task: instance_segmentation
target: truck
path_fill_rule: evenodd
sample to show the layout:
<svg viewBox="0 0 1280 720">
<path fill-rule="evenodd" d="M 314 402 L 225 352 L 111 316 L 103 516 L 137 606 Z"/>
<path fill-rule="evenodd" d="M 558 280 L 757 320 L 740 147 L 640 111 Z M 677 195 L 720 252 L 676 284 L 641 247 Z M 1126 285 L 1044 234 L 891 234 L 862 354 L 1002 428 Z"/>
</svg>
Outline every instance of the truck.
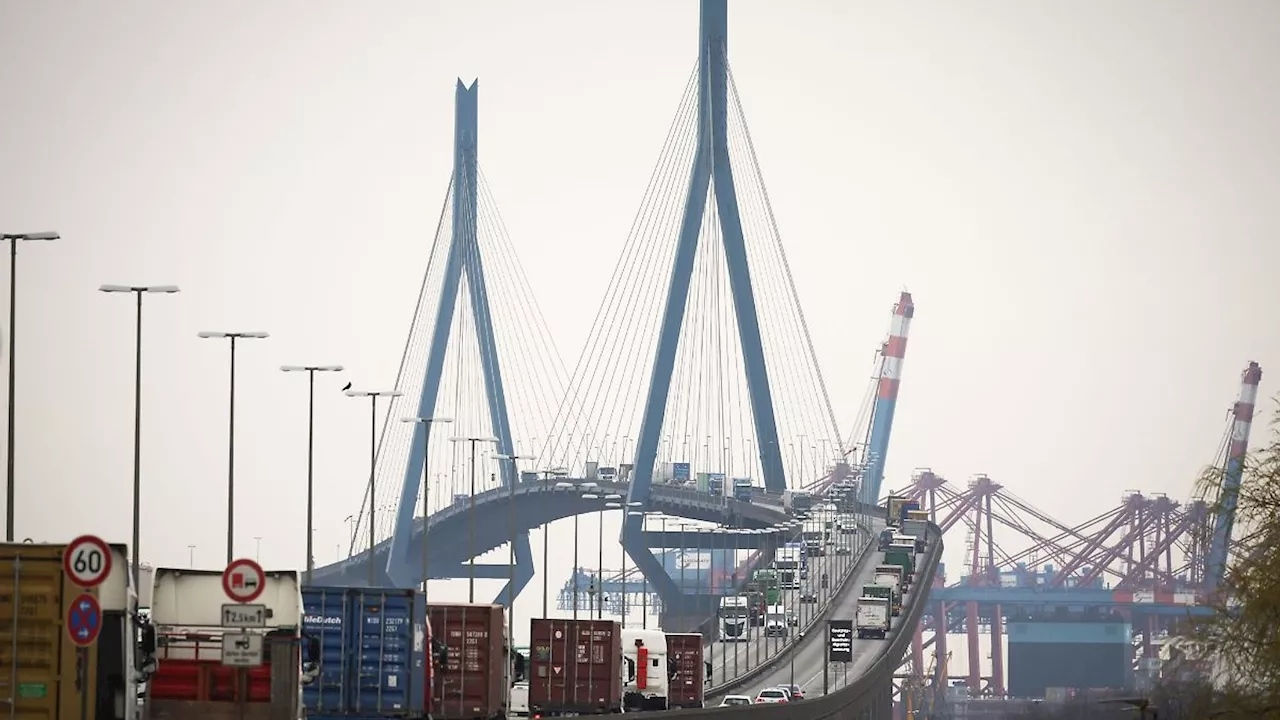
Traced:
<svg viewBox="0 0 1280 720">
<path fill-rule="evenodd" d="M 872 581 L 874 584 L 888 586 L 892 589 L 891 600 L 891 608 L 893 617 L 900 615 L 903 598 L 903 568 L 899 565 L 879 565 L 874 568 Z"/>
<path fill-rule="evenodd" d="M 725 482 L 723 474 L 717 474 L 711 474 L 708 479 L 708 492 L 713 495 L 719 497 L 724 495 Z"/>
<path fill-rule="evenodd" d="M 764 632 L 765 637 L 781 637 L 785 638 L 789 636 L 789 626 L 786 609 L 783 605 L 775 605 L 769 606 L 766 612 Z"/>
<path fill-rule="evenodd" d="M 531 622 L 530 634 L 529 713 L 544 717 L 572 714 L 583 715 L 621 713 L 623 708 L 623 684 L 635 679 L 637 674 L 634 666 L 625 661 L 622 645 L 622 634 L 619 622 L 610 620 L 533 618 Z"/>
<path fill-rule="evenodd" d="M 926 547 L 928 522 L 925 520 L 913 519 L 909 518 L 902 523 L 902 534 L 913 538 L 917 553 L 923 553 Z"/>
<path fill-rule="evenodd" d="M 529 717 L 529 683 L 526 681 L 521 681 L 513 684 L 510 692 L 509 715 L 513 717 Z"/>
<path fill-rule="evenodd" d="M 5 685 L 5 717 L 78 720 L 81 716 L 106 720 L 132 720 L 137 716 L 139 685 L 155 670 L 154 654 L 155 636 L 148 625 L 138 621 L 137 606 L 126 545 L 109 544 L 109 558 L 96 548 L 75 551 L 87 562 L 110 563 L 106 578 L 96 591 L 102 614 L 98 640 L 86 648 L 87 686 L 83 694 L 77 686 L 78 655 L 64 624 L 82 590 L 66 576 L 63 566 L 64 544 L 0 543 L 0 672 L 0 685 Z"/>
<path fill-rule="evenodd" d="M 780 549 L 795 550 L 799 558 L 799 566 L 802 570 L 807 569 L 807 550 L 802 540 L 797 542 L 788 542 Z"/>
<path fill-rule="evenodd" d="M 635 672 L 623 685 L 623 712 L 664 711 L 668 709 L 670 658 L 668 651 L 666 634 L 659 630 L 623 628 L 621 632 L 622 638 L 622 651 L 628 667 L 634 666 Z"/>
<path fill-rule="evenodd" d="M 801 515 L 809 513 L 813 506 L 813 497 L 808 491 L 786 489 L 783 493 L 783 504 L 784 508 L 789 514 L 796 515 Z"/>
<path fill-rule="evenodd" d="M 753 484 L 750 478 L 733 478 L 733 498 L 743 502 L 751 502 L 753 491 Z"/>
<path fill-rule="evenodd" d="M 861 592 L 861 597 L 872 597 L 884 599 L 889 605 L 891 617 L 900 615 L 900 607 L 895 604 L 895 588 L 891 586 L 875 583 L 863 585 Z"/>
<path fill-rule="evenodd" d="M 783 589 L 800 589 L 800 572 L 805 563 L 801 548 L 788 546 L 778 549 L 775 553 L 774 566 L 778 571 L 779 587 Z"/>
<path fill-rule="evenodd" d="M 900 565 L 903 569 L 903 581 L 902 583 L 904 590 L 910 587 L 915 567 L 915 558 L 914 547 L 906 547 L 891 545 L 889 549 L 885 552 L 885 564 Z"/>
<path fill-rule="evenodd" d="M 711 670 L 710 663 L 704 659 L 703 635 L 696 633 L 665 633 L 669 660 L 668 709 L 700 708 L 704 707 L 706 686 L 711 682 Z"/>
<path fill-rule="evenodd" d="M 879 639 L 884 639 L 889 631 L 891 621 L 889 603 L 884 598 L 864 596 L 858 599 L 855 614 L 855 627 L 858 639 L 865 639 L 872 638 Z"/>
<path fill-rule="evenodd" d="M 434 665 L 426 651 L 433 639 L 422 594 L 411 589 L 388 589 L 308 586 L 302 589 L 302 632 L 318 644 L 316 680 L 303 686 L 303 703 L 308 717 L 339 718 L 364 716 L 375 713 L 389 715 L 423 715 L 430 712 Z"/>
<path fill-rule="evenodd" d="M 904 516 L 904 505 L 910 501 L 908 497 L 900 495 L 888 495 L 886 502 L 886 524 L 891 527 L 895 527 L 899 525 Z"/>
<path fill-rule="evenodd" d="M 433 671 L 430 697 L 431 717 L 455 720 L 484 720 L 503 717 L 506 709 L 507 688 L 518 678 L 514 677 L 520 663 L 508 661 L 517 657 L 508 647 L 504 607 L 494 604 L 446 603 L 430 602 L 425 609 L 436 656 L 443 652 L 443 662 Z"/>
<path fill-rule="evenodd" d="M 750 597 L 742 595 L 721 598 L 718 614 L 720 621 L 720 641 L 725 642 L 744 642 L 749 640 Z"/>
<path fill-rule="evenodd" d="M 235 614 L 238 604 L 229 601 L 223 588 L 222 571 L 179 568 L 155 568 L 150 618 L 156 635 L 156 671 L 147 684 L 143 715 L 151 720 L 239 717 L 285 720 L 297 719 L 302 711 L 304 689 L 319 672 L 316 663 L 323 655 L 321 638 L 306 637 L 307 662 L 303 664 L 303 601 L 297 570 L 266 571 L 261 595 L 252 602 L 263 611 L 255 627 L 236 629 L 222 626 L 230 613 Z M 235 666 L 223 664 L 224 653 L 237 653 L 247 664 Z M 403 642 L 412 642 L 412 632 L 406 631 Z"/>
<path fill-rule="evenodd" d="M 751 583 L 754 589 L 764 595 L 766 605 L 775 604 L 780 601 L 781 593 L 781 588 L 786 586 L 785 583 L 788 573 L 794 577 L 797 573 L 793 570 L 778 570 L 771 568 L 763 568 L 754 572 Z"/>
</svg>

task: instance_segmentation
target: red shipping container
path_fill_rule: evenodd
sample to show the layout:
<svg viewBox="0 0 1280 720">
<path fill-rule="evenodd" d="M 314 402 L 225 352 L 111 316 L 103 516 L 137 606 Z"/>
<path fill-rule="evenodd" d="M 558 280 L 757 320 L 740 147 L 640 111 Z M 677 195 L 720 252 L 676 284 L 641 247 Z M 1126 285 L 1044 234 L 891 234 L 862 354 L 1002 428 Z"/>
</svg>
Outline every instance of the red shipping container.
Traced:
<svg viewBox="0 0 1280 720">
<path fill-rule="evenodd" d="M 604 714 L 622 712 L 622 642 L 620 625 L 617 621 L 588 620 L 539 619 L 531 620 L 531 635 L 529 688 L 530 713 L 555 713 Z"/>
<path fill-rule="evenodd" d="M 674 664 L 675 676 L 669 680 L 668 709 L 687 708 L 704 708 L 705 694 L 706 668 L 704 660 L 704 640 L 702 634 L 692 633 L 666 633 L 668 658 Z"/>
<path fill-rule="evenodd" d="M 430 603 L 427 610 L 433 637 L 444 644 L 446 649 L 445 667 L 434 673 L 431 716 L 439 720 L 476 720 L 505 716 L 507 670 L 504 608 L 498 605 Z"/>
</svg>

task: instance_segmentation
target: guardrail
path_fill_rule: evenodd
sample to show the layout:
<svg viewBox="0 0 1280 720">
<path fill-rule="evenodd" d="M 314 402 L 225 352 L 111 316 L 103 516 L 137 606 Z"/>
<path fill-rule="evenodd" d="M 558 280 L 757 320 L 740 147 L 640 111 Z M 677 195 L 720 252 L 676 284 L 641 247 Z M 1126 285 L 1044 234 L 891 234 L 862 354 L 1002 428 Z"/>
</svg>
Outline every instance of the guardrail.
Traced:
<svg viewBox="0 0 1280 720">
<path fill-rule="evenodd" d="M 904 612 L 902 619 L 869 669 L 846 687 L 826 695 L 787 704 L 764 704 L 726 708 L 710 708 L 669 711 L 668 715 L 690 720 L 726 718 L 731 711 L 737 718 L 740 714 L 760 720 L 886 720 L 892 717 L 892 678 L 908 648 L 927 603 L 923 602 L 933 582 L 942 551 L 942 533 L 938 527 L 930 522 L 928 547 L 923 557 L 923 567 L 914 580 L 909 609 Z M 777 666 L 776 660 L 765 667 Z M 821 637 L 810 640 L 821 642 Z"/>
</svg>

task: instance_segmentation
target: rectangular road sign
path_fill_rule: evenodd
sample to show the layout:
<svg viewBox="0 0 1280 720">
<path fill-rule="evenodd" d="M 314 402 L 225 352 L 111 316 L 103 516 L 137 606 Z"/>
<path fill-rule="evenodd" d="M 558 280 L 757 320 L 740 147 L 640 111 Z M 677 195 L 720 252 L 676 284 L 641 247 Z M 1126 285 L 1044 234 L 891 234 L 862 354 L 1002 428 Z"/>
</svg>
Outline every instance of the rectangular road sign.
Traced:
<svg viewBox="0 0 1280 720">
<path fill-rule="evenodd" d="M 236 667 L 256 667 L 261 665 L 263 660 L 263 639 L 261 635 L 245 633 L 228 633 L 223 635 L 222 650 L 222 665 Z"/>
<path fill-rule="evenodd" d="M 828 658 L 829 662 L 847 663 L 852 661 L 852 645 L 854 632 L 852 619 L 833 619 L 828 621 Z"/>
<path fill-rule="evenodd" d="M 268 615 L 266 606 L 261 604 L 222 604 L 221 625 L 227 628 L 265 628 Z"/>
</svg>

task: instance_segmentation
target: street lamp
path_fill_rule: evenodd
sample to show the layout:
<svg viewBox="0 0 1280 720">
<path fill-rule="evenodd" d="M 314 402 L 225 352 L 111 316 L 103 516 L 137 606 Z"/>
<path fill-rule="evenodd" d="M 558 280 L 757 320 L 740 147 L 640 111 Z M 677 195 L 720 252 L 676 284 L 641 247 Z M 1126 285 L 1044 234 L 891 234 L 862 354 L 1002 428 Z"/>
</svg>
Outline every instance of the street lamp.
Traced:
<svg viewBox="0 0 1280 720">
<path fill-rule="evenodd" d="M 450 438 L 450 442 L 470 442 L 470 494 L 468 518 L 468 549 L 470 559 L 468 563 L 469 571 L 469 603 L 475 602 L 475 473 L 476 442 L 500 442 L 497 438 L 490 436 L 479 436 L 477 437 L 458 437 Z"/>
<path fill-rule="evenodd" d="M 605 599 L 603 588 L 603 526 L 604 514 L 606 510 L 623 508 L 623 504 L 615 501 L 608 501 L 603 506 L 599 515 L 599 534 L 598 547 L 599 553 L 597 575 L 597 582 L 599 593 L 599 599 L 597 603 L 597 619 L 603 619 L 603 610 Z M 610 495 L 605 498 L 621 498 L 617 495 Z M 623 586 L 625 592 L 625 573 L 624 571 Z"/>
<path fill-rule="evenodd" d="M 398 391 L 378 391 L 348 390 L 344 394 L 349 397 L 368 397 L 371 401 L 371 430 L 369 496 L 369 540 L 368 575 L 370 588 L 376 585 L 376 572 L 374 568 L 376 536 L 375 530 L 376 508 L 376 467 L 377 445 L 377 401 L 379 397 L 386 397 L 393 398 L 403 394 Z"/>
<path fill-rule="evenodd" d="M 573 590 L 573 619 L 577 621 L 579 587 L 578 586 L 579 544 L 579 519 L 580 513 L 574 512 L 574 542 L 572 582 Z M 582 500 L 592 501 L 599 500 L 601 496 L 591 493 L 586 493 L 581 496 Z"/>
<path fill-rule="evenodd" d="M 445 417 L 405 417 L 400 420 L 406 423 L 414 423 L 422 425 L 423 439 L 423 458 L 422 462 L 423 476 L 422 496 L 423 508 L 422 549 L 422 568 L 424 603 L 428 595 L 429 570 L 428 551 L 429 547 L 428 540 L 429 490 L 428 455 L 430 432 L 430 425 L 434 423 L 452 423 L 454 419 Z"/>
<path fill-rule="evenodd" d="M 543 608 L 542 617 L 546 618 L 548 614 L 549 580 L 549 549 L 550 543 L 549 534 L 550 522 L 543 525 L 543 566 L 542 570 L 543 584 L 542 602 Z M 548 481 L 551 476 L 562 477 L 567 476 L 568 472 L 565 468 L 556 468 L 543 471 L 545 476 L 544 483 Z M 559 481 L 553 486 L 553 490 L 567 490 L 573 488 L 573 483 Z"/>
<path fill-rule="evenodd" d="M 344 368 L 340 365 L 316 365 L 308 366 L 286 365 L 279 369 L 287 373 L 304 372 L 308 373 L 309 391 L 307 458 L 307 486 L 306 525 L 308 529 L 306 547 L 305 584 L 310 586 L 314 567 L 313 540 L 313 478 L 314 426 L 314 403 L 315 373 L 320 372 L 341 372 Z"/>
<path fill-rule="evenodd" d="M 36 233 L 1 234 L 0 238 L 11 243 L 9 330 L 8 407 L 7 468 L 6 542 L 13 542 L 15 534 L 15 382 L 16 310 L 16 272 L 17 250 L 18 242 L 53 241 L 61 238 L 57 232 L 40 232 Z"/>
<path fill-rule="evenodd" d="M 132 293 L 136 295 L 135 410 L 133 489 L 132 571 L 135 584 L 139 578 L 140 550 L 140 461 L 141 413 L 142 306 L 144 294 L 171 294 L 179 292 L 179 288 L 173 285 L 157 286 L 128 286 L 103 284 L 98 290 L 105 293 Z"/>
<path fill-rule="evenodd" d="M 230 339 L 229 440 L 227 526 L 227 546 L 226 553 L 228 565 L 233 560 L 234 534 L 234 472 L 235 422 L 235 373 L 236 343 L 237 339 L 266 339 L 270 335 L 266 332 L 255 331 L 247 332 L 227 332 L 203 331 L 198 333 L 198 337 L 205 339 Z"/>
<path fill-rule="evenodd" d="M 494 454 L 495 458 L 502 461 L 508 461 L 512 463 L 512 473 L 513 481 L 509 487 L 510 533 L 507 596 L 507 614 L 508 626 L 507 631 L 510 644 L 514 642 L 514 580 L 516 529 L 515 490 L 515 479 L 519 477 L 518 468 L 518 461 L 522 459 L 533 459 L 535 456 L 526 456 L 506 454 Z"/>
</svg>

